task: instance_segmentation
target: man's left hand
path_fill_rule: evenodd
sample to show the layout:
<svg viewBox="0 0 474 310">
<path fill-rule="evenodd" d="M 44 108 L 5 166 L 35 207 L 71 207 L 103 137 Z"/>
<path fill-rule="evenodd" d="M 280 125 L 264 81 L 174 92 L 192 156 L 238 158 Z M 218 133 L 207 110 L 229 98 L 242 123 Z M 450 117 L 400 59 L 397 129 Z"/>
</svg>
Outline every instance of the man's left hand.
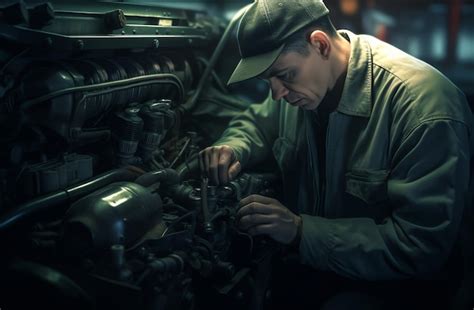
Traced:
<svg viewBox="0 0 474 310">
<path fill-rule="evenodd" d="M 237 213 L 238 224 L 241 229 L 246 231 L 253 236 L 258 235 L 266 235 L 279 242 L 285 244 L 290 244 L 295 242 L 295 238 L 299 238 L 298 233 L 301 229 L 302 221 L 301 217 L 294 214 L 277 200 L 267 197 L 259 195 L 250 195 L 240 201 L 240 208 Z"/>
</svg>

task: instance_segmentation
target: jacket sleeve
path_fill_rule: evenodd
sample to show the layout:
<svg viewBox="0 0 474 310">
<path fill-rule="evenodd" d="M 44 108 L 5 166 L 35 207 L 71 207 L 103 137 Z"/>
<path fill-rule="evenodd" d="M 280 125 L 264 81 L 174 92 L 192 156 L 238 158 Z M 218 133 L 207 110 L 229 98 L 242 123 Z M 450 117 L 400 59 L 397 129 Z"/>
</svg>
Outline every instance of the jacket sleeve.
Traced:
<svg viewBox="0 0 474 310">
<path fill-rule="evenodd" d="M 468 192 L 470 151 L 469 146 L 469 127 L 464 123 L 447 119 L 427 120 L 420 124 L 406 137 L 398 148 L 393 159 L 393 166 L 387 181 L 388 202 L 393 210 L 390 216 L 378 224 L 368 218 L 327 219 L 314 216 L 303 215 L 303 227 L 300 254 L 302 262 L 319 269 L 330 270 L 344 276 L 357 279 L 374 280 L 398 279 L 412 277 L 422 277 L 439 270 L 446 261 L 455 243 L 460 226 L 461 219 Z"/>
<path fill-rule="evenodd" d="M 272 99 L 270 94 L 262 104 L 253 104 L 240 115 L 231 120 L 228 127 L 223 133 L 221 137 L 212 145 L 228 145 L 233 149 L 238 159 L 243 167 L 251 166 L 263 160 L 269 155 L 279 130 L 279 122 L 280 102 Z"/>
</svg>

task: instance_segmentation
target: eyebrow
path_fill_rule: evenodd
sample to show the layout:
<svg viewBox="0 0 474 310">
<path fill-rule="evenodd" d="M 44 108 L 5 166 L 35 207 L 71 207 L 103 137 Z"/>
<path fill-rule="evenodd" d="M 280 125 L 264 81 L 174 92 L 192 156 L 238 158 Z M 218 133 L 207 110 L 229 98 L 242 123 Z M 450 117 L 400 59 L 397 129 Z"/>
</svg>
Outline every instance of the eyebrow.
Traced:
<svg viewBox="0 0 474 310">
<path fill-rule="evenodd" d="M 289 69 L 288 68 L 284 68 L 280 69 L 272 68 L 274 69 L 270 69 L 270 70 L 267 74 L 266 72 L 262 73 L 259 77 L 263 79 L 270 78 L 268 77 L 276 76 L 285 71 Z"/>
</svg>

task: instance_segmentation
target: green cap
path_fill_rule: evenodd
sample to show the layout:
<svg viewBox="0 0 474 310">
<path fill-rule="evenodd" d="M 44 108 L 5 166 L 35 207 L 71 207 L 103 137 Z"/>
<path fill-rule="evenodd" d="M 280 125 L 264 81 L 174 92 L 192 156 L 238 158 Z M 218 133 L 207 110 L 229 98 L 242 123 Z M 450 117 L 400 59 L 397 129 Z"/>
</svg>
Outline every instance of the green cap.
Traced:
<svg viewBox="0 0 474 310">
<path fill-rule="evenodd" d="M 328 14 L 329 10 L 321 0 L 257 0 L 251 4 L 240 20 L 237 36 L 241 59 L 229 80 L 227 84 L 243 81 L 258 76 L 267 70 L 275 61 L 285 47 L 285 42 L 292 34 L 310 24 L 321 17 Z"/>
</svg>

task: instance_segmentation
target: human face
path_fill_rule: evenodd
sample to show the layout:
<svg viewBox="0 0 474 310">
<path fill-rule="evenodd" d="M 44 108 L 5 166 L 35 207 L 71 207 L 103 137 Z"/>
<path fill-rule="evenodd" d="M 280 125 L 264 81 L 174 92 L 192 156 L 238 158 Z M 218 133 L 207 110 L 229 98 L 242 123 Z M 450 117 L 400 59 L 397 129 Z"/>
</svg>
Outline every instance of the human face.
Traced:
<svg viewBox="0 0 474 310">
<path fill-rule="evenodd" d="M 272 93 L 273 100 L 285 99 L 290 104 L 308 110 L 315 110 L 320 104 L 329 89 L 330 78 L 329 69 L 329 61 L 309 45 L 308 47 L 309 55 L 303 55 L 297 52 L 292 52 L 282 53 L 275 62 L 261 77 L 269 82 Z"/>
</svg>

